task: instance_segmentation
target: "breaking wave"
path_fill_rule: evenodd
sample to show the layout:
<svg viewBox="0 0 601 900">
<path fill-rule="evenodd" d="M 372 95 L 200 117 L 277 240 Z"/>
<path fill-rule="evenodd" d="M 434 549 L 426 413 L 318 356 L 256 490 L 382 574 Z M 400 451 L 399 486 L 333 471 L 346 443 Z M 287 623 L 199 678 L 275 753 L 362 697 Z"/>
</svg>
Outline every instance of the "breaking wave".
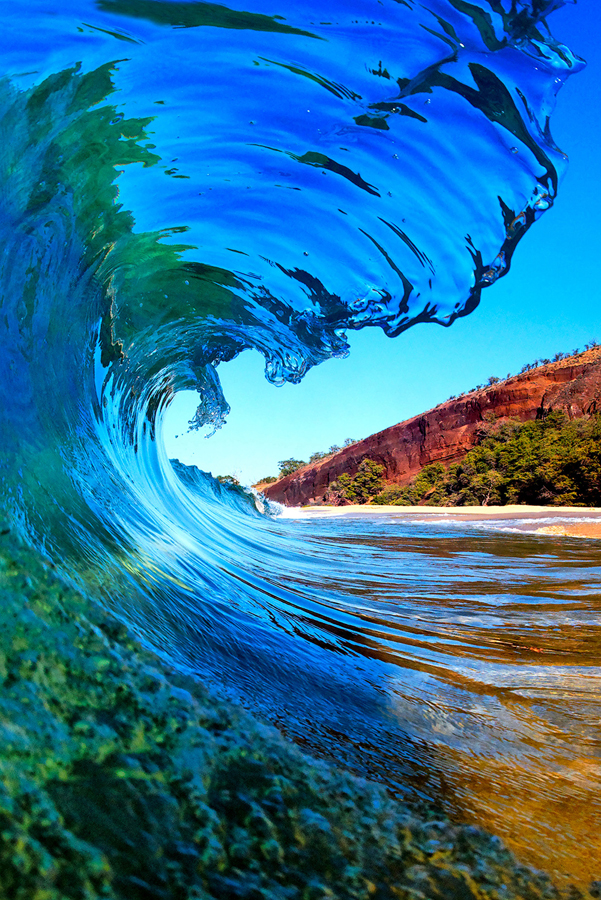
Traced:
<svg viewBox="0 0 601 900">
<path fill-rule="evenodd" d="M 220 427 L 229 411 L 219 383 L 219 367 L 250 347 L 262 352 L 269 382 L 299 381 L 312 365 L 347 354 L 346 332 L 376 325 L 393 337 L 417 322 L 450 323 L 474 310 L 484 289 L 508 272 L 517 243 L 554 200 L 567 161 L 550 136 L 549 119 L 558 89 L 582 63 L 550 35 L 545 18 L 562 1 L 366 0 L 282 3 L 278 14 L 262 0 L 249 0 L 247 9 L 172 0 L 88 0 L 57 5 L 35 0 L 5 12 L 0 42 L 6 71 L 0 86 L 1 285 L 0 426 L 2 503 L 25 536 L 54 559 L 65 575 L 101 599 L 171 663 L 211 682 L 313 750 L 387 783 L 397 794 L 440 801 L 504 834 L 524 856 L 561 874 L 583 878 L 599 841 L 584 821 L 572 824 L 571 852 L 556 852 L 557 825 L 568 800 L 591 807 L 595 775 L 574 768 L 596 740 L 588 723 L 601 689 L 591 652 L 600 621 L 591 598 L 601 583 L 599 560 L 590 547 L 568 551 L 550 537 L 512 536 L 412 525 L 391 535 L 378 523 L 280 521 L 247 491 L 217 484 L 209 475 L 167 460 L 160 436 L 164 412 L 177 391 L 198 391 L 195 426 Z"/>
</svg>

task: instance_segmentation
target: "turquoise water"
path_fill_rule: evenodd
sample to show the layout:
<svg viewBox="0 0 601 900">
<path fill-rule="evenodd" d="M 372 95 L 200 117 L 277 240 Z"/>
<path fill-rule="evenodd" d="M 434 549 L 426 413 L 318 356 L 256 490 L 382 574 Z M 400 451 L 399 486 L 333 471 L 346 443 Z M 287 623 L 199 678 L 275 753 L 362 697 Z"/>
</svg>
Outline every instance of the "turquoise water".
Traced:
<svg viewBox="0 0 601 900">
<path fill-rule="evenodd" d="M 484 823 L 537 865 L 584 882 L 599 876 L 598 674 L 601 555 L 594 543 L 468 527 L 386 520 L 315 522 L 279 518 L 243 491 L 227 490 L 199 471 L 169 464 L 160 438 L 164 413 L 176 392 L 193 388 L 200 395 L 196 424 L 220 426 L 228 407 L 219 384 L 219 367 L 249 347 L 263 353 L 270 382 L 298 381 L 312 365 L 347 352 L 347 331 L 376 325 L 393 337 L 416 322 L 449 323 L 476 308 L 483 288 L 507 273 L 516 244 L 553 202 L 566 164 L 550 133 L 549 119 L 559 87 L 582 63 L 550 35 L 543 16 L 561 3 L 449 0 L 281 5 L 278 12 L 258 0 L 245 10 L 198 2 L 100 0 L 4 6 L 0 39 L 5 76 L 0 85 L 1 151 L 0 475 L 3 505 L 25 537 L 56 560 L 64 574 L 100 598 L 175 666 L 197 674 L 316 752 L 384 782 L 398 795 L 441 803 L 460 818 Z"/>
</svg>

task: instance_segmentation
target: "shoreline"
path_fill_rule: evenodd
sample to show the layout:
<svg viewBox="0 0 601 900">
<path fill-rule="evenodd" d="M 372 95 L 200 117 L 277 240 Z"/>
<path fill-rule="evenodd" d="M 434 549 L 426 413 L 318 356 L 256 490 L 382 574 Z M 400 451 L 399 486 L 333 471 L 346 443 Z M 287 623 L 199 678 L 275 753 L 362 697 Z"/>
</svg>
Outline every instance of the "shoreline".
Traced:
<svg viewBox="0 0 601 900">
<path fill-rule="evenodd" d="M 536 528 L 531 533 L 592 539 L 601 539 L 601 508 L 583 507 L 553 507 L 524 505 L 447 507 L 354 505 L 336 507 L 322 506 L 287 507 L 295 512 L 289 518 L 321 518 L 394 516 L 400 518 L 411 518 L 418 522 L 431 522 L 442 519 L 447 522 L 466 522 L 498 520 L 509 520 L 513 521 L 554 518 L 559 521 Z"/>
</svg>

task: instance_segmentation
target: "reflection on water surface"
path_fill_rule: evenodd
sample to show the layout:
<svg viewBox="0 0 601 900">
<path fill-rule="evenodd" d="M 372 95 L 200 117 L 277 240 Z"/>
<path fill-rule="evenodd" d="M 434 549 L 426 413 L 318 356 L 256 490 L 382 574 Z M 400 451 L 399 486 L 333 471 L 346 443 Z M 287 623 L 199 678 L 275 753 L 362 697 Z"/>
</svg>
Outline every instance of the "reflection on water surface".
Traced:
<svg viewBox="0 0 601 900">
<path fill-rule="evenodd" d="M 335 756 L 339 750 L 349 764 L 388 783 L 398 795 L 427 796 L 453 809 L 459 818 L 479 823 L 498 834 L 530 864 L 587 884 L 598 875 L 594 860 L 600 859 L 601 699 L 601 542 L 474 529 L 471 525 L 440 526 L 398 521 L 361 520 L 294 522 L 314 558 L 323 552 L 338 562 L 321 584 L 297 576 L 298 592 L 323 599 L 321 607 L 296 614 L 291 630 L 336 652 L 330 664 L 335 671 L 338 654 L 363 658 L 357 669 L 384 697 L 385 738 L 372 733 L 368 741 L 347 746 L 343 732 L 327 736 L 326 752 Z M 309 744 L 322 748 L 323 741 L 317 733 Z"/>
</svg>

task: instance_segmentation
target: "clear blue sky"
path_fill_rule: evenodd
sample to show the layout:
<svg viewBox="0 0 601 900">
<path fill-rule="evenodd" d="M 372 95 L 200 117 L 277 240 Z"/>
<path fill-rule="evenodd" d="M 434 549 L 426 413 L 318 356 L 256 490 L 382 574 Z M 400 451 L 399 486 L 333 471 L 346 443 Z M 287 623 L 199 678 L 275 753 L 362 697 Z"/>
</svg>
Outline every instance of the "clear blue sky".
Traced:
<svg viewBox="0 0 601 900">
<path fill-rule="evenodd" d="M 225 395 L 232 409 L 224 428 L 208 440 L 197 432 L 187 433 L 187 422 L 196 408 L 196 395 L 187 392 L 177 397 L 168 414 L 164 434 L 168 455 L 216 474 L 233 474 L 247 484 L 277 472 L 278 460 L 290 457 L 308 459 L 311 453 L 342 442 L 346 437 L 362 438 L 420 412 L 495 375 L 502 377 L 519 370 L 524 363 L 582 346 L 592 338 L 601 340 L 600 290 L 601 256 L 601 123 L 601 17 L 597 0 L 580 0 L 549 16 L 552 34 L 589 62 L 585 70 L 569 79 L 561 91 L 551 127 L 556 142 L 570 158 L 570 165 L 554 206 L 528 233 L 516 252 L 509 275 L 483 292 L 480 308 L 448 329 L 435 325 L 419 325 L 391 341 L 377 328 L 350 334 L 351 354 L 346 360 L 332 360 L 310 371 L 301 384 L 275 388 L 264 380 L 262 356 L 249 351 L 219 369 Z"/>
</svg>

